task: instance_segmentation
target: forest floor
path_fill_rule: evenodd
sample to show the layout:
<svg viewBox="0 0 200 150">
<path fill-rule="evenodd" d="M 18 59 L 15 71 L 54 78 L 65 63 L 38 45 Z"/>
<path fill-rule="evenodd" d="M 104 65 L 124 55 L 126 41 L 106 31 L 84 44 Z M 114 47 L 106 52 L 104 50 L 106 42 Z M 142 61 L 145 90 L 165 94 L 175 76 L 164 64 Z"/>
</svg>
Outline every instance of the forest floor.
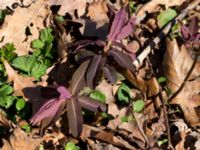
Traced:
<svg viewBox="0 0 200 150">
<path fill-rule="evenodd" d="M 2 150 L 109 150 L 161 150 L 200 150 L 200 27 L 200 0 L 0 0 L 0 146 Z"/>
</svg>

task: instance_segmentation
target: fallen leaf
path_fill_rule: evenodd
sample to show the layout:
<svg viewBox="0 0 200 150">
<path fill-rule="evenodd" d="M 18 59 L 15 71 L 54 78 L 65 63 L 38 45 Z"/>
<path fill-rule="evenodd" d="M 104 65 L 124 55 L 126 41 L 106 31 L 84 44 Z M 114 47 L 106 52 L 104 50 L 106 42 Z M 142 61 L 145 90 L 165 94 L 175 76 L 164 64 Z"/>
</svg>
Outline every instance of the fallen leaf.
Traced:
<svg viewBox="0 0 200 150">
<path fill-rule="evenodd" d="M 183 44 L 181 48 L 179 48 L 176 40 L 174 39 L 173 41 L 167 40 L 167 51 L 165 55 L 163 68 L 164 66 L 165 70 L 165 75 L 167 78 L 167 85 L 172 92 L 172 93 L 177 91 L 181 85 L 191 66 L 193 62 L 193 61 L 190 55 L 184 46 Z M 187 81 L 186 84 L 179 94 L 173 99 L 171 103 L 180 105 L 181 108 L 184 113 L 185 118 L 190 125 L 193 126 L 200 125 L 200 119 L 197 113 L 200 105 L 200 94 L 199 96 L 200 90 L 200 78 L 196 78 L 198 77 L 200 72 L 200 68 L 197 64 L 194 70 L 191 75 L 191 78 L 193 78 L 193 80 Z"/>
<path fill-rule="evenodd" d="M 11 122 L 8 120 L 4 111 L 0 109 L 0 126 L 1 126 L 5 127 L 9 129 L 13 126 L 11 126 Z"/>
<path fill-rule="evenodd" d="M 108 21 L 108 17 L 107 15 L 108 9 L 106 5 L 106 0 L 97 0 L 99 1 L 95 1 L 89 5 L 88 10 L 87 16 L 91 18 L 90 19 L 98 23 L 107 23 Z"/>
<path fill-rule="evenodd" d="M 49 0 L 48 4 L 51 6 L 54 5 L 61 5 L 61 6 L 58 12 L 59 15 L 63 16 L 67 13 L 71 12 L 75 10 L 77 10 L 79 16 L 81 16 L 85 13 L 86 3 L 89 0 Z"/>
<path fill-rule="evenodd" d="M 120 147 L 123 148 L 129 149 L 132 150 L 136 150 L 134 149 L 136 148 L 131 145 L 125 140 L 124 140 L 121 138 L 114 136 L 114 134 L 110 132 L 107 132 L 103 130 L 102 129 L 87 125 L 84 124 L 83 127 L 83 131 L 81 135 L 82 140 L 83 139 L 87 139 L 85 138 L 91 137 L 102 141 L 107 142 Z"/>
<path fill-rule="evenodd" d="M 16 50 L 15 52 L 19 55 L 24 55 L 28 54 L 31 49 L 30 45 L 31 41 L 38 38 L 39 34 L 39 30 L 49 25 L 49 21 L 48 16 L 50 15 L 50 11 L 47 6 L 47 0 L 38 0 L 29 7 L 25 8 L 17 7 L 14 12 L 13 15 L 7 15 L 4 22 L 2 28 L 1 26 L 0 38 L 3 42 L 0 42 L 0 47 L 1 47 L 7 43 L 14 43 Z M 29 30 L 31 34 L 32 35 L 26 35 L 27 30 Z"/>
<path fill-rule="evenodd" d="M 20 75 L 11 67 L 9 63 L 6 60 L 2 63 L 4 63 L 5 69 L 7 73 L 8 77 L 8 82 L 13 82 L 14 91 L 14 95 L 17 96 L 24 96 L 23 92 L 22 91 L 24 88 L 29 87 L 34 87 L 35 85 L 36 84 L 32 82 L 35 80 L 33 77 L 27 77 Z"/>
<path fill-rule="evenodd" d="M 1 149 L 6 150 L 27 150 L 27 148 L 31 150 L 38 149 L 39 149 L 40 144 L 41 140 L 41 138 L 35 139 L 34 137 L 34 139 L 28 136 L 24 131 L 19 128 L 16 128 L 13 132 L 9 137 L 8 139 L 3 139 L 3 147 L 1 147 Z"/>
<path fill-rule="evenodd" d="M 15 3 L 19 3 L 20 4 L 21 3 L 20 0 L 1 0 L 0 3 L 0 9 L 6 9 L 7 7 L 12 8 L 12 5 Z"/>
</svg>

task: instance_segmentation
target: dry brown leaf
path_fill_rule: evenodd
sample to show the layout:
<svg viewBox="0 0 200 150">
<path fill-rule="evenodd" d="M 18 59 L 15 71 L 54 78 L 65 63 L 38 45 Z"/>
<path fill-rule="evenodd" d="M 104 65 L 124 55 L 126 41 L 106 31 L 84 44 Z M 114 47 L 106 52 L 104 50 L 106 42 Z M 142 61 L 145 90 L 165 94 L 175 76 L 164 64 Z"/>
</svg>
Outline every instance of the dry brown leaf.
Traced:
<svg viewBox="0 0 200 150">
<path fill-rule="evenodd" d="M 0 3 L 0 9 L 6 9 L 6 7 L 8 7 L 12 8 L 12 5 L 15 3 L 20 3 L 20 0 L 1 0 Z"/>
<path fill-rule="evenodd" d="M 24 96 L 23 92 L 22 91 L 24 88 L 29 87 L 34 87 L 35 85 L 35 83 L 33 83 L 34 79 L 33 77 L 25 77 L 21 75 L 17 74 L 17 73 L 10 65 L 7 61 L 4 61 L 5 70 L 6 70 L 8 77 L 8 82 L 13 82 L 14 91 L 14 95 L 17 96 Z"/>
<path fill-rule="evenodd" d="M 167 51 L 165 55 L 164 61 L 165 75 L 167 78 L 167 85 L 170 89 L 172 92 L 176 92 L 178 90 L 186 76 L 191 66 L 193 61 L 189 54 L 184 46 L 181 47 L 181 49 L 179 48 L 176 40 L 171 41 L 167 39 Z M 197 113 L 197 110 L 199 110 L 200 104 L 200 94 L 199 96 L 200 90 L 200 78 L 195 77 L 199 77 L 200 71 L 199 63 L 195 68 L 191 75 L 191 78 L 195 78 L 197 79 L 189 81 L 188 81 L 180 93 L 173 99 L 172 103 L 180 105 L 180 106 L 184 113 L 185 118 L 189 123 L 189 124 L 193 126 L 200 125 L 200 119 Z"/>
<path fill-rule="evenodd" d="M 4 111 L 0 109 L 0 126 L 2 126 L 8 129 L 12 128 L 11 122 L 6 118 L 6 116 L 5 112 L 2 112 Z"/>
<path fill-rule="evenodd" d="M 89 5 L 88 10 L 87 16 L 91 18 L 90 19 L 94 21 L 100 23 L 98 22 L 102 22 L 103 23 L 108 22 L 108 18 L 107 13 L 108 10 L 106 4 L 107 3 L 106 0 L 99 0 L 95 2 L 94 2 Z"/>
<path fill-rule="evenodd" d="M 31 51 L 30 45 L 31 41 L 38 38 L 39 34 L 39 30 L 49 25 L 49 21 L 48 16 L 50 15 L 50 11 L 47 6 L 47 0 L 38 0 L 34 3 L 30 5 L 32 6 L 26 8 L 22 8 L 20 7 L 16 8 L 13 14 L 14 15 L 10 15 L 6 16 L 5 21 L 2 27 L 1 26 L 0 38 L 3 41 L 0 43 L 0 47 L 5 44 L 8 43 L 14 43 L 14 44 L 16 48 L 16 53 L 19 55 L 23 55 L 28 54 L 29 51 Z M 29 28 L 31 35 L 26 36 L 26 30 Z"/>
<path fill-rule="evenodd" d="M 49 0 L 49 4 L 50 6 L 55 5 L 61 5 L 61 6 L 58 12 L 59 15 L 65 15 L 67 13 L 71 12 L 75 10 L 77 10 L 79 16 L 82 16 L 85 12 L 86 6 L 86 2 L 90 1 L 88 0 Z"/>
<path fill-rule="evenodd" d="M 102 141 L 107 142 L 114 145 L 124 148 L 132 150 L 136 150 L 134 149 L 136 148 L 131 145 L 126 141 L 121 138 L 114 136 L 114 134 L 110 132 L 107 132 L 103 130 L 102 129 L 87 125 L 84 124 L 83 126 L 83 130 L 81 136 L 82 139 L 85 139 L 91 137 Z"/>
<path fill-rule="evenodd" d="M 38 139 L 34 139 L 30 137 L 23 131 L 19 128 L 16 128 L 13 132 L 9 137 L 9 139 L 3 139 L 3 147 L 0 149 L 5 150 L 25 150 L 29 149 L 30 150 L 34 150 L 39 147 L 41 140 L 42 139 L 36 138 Z"/>
</svg>

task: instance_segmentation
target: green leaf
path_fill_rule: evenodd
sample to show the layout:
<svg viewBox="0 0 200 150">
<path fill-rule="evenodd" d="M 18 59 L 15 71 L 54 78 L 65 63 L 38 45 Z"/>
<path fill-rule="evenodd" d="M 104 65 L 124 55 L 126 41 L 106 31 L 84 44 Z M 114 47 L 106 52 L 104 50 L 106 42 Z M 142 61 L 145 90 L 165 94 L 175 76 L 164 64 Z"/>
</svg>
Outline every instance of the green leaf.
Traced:
<svg viewBox="0 0 200 150">
<path fill-rule="evenodd" d="M 26 133 L 30 133 L 31 131 L 31 126 L 28 124 L 22 126 L 20 127 L 26 131 Z"/>
<path fill-rule="evenodd" d="M 160 13 L 157 17 L 158 24 L 159 28 L 161 28 L 165 25 L 177 15 L 177 13 L 174 9 L 168 8 L 168 9 Z"/>
<path fill-rule="evenodd" d="M 45 45 L 44 42 L 40 41 L 42 40 L 37 39 L 35 41 L 34 39 L 31 43 L 32 47 L 35 49 L 42 49 L 44 46 Z"/>
<path fill-rule="evenodd" d="M 5 58 L 6 60 L 11 61 L 13 59 L 15 59 L 13 58 L 17 55 L 16 54 L 15 52 L 14 54 L 15 48 L 13 43 L 6 43 L 0 50 L 0 56 L 1 58 Z"/>
<path fill-rule="evenodd" d="M 89 96 L 90 98 L 103 102 L 107 101 L 106 100 L 106 96 L 104 94 L 97 90 L 95 90 L 91 92 Z"/>
<path fill-rule="evenodd" d="M 0 106 L 5 107 L 7 110 L 11 105 L 12 107 L 13 101 L 14 103 L 15 97 L 13 96 L 3 96 L 5 97 L 0 97 Z"/>
<path fill-rule="evenodd" d="M 57 15 L 56 18 L 57 21 L 62 22 L 64 21 L 64 17 L 62 16 Z"/>
<path fill-rule="evenodd" d="M 45 150 L 43 145 L 40 145 L 40 146 L 39 150 Z"/>
<path fill-rule="evenodd" d="M 158 80 L 159 83 L 165 83 L 167 80 L 167 78 L 163 77 L 159 77 Z"/>
<path fill-rule="evenodd" d="M 3 85 L 0 89 L 0 97 L 4 97 L 10 95 L 13 91 L 13 90 L 12 86 L 11 86 L 7 84 Z"/>
<path fill-rule="evenodd" d="M 68 142 L 65 146 L 65 150 L 80 150 L 80 147 L 76 146 L 73 142 Z"/>
<path fill-rule="evenodd" d="M 49 28 L 42 29 L 40 32 L 39 38 L 42 42 L 46 43 L 45 42 L 49 43 L 53 42 L 54 38 L 54 36 L 50 33 L 52 33 L 52 29 L 48 27 Z"/>
<path fill-rule="evenodd" d="M 20 98 L 21 99 L 17 99 L 16 105 L 16 109 L 19 111 L 23 109 L 24 108 L 26 103 L 25 103 L 24 99 Z"/>
<path fill-rule="evenodd" d="M 43 76 L 46 72 L 47 68 L 47 66 L 39 63 L 36 63 L 32 69 L 31 71 L 31 75 L 37 79 L 35 80 L 37 80 Z"/>
<path fill-rule="evenodd" d="M 160 146 L 163 144 L 168 142 L 168 139 L 162 139 L 164 140 L 159 140 L 158 143 L 159 147 Z"/>
<path fill-rule="evenodd" d="M 133 103 L 133 111 L 138 112 L 138 113 L 142 111 L 144 107 L 144 101 L 142 100 L 137 100 L 137 101 Z"/>
<path fill-rule="evenodd" d="M 36 62 L 36 57 L 32 56 L 20 56 L 18 57 L 13 60 L 12 65 L 16 68 L 21 70 L 29 74 Z"/>
<path fill-rule="evenodd" d="M 4 10 L 0 10 L 0 22 L 3 22 L 6 15 L 6 11 Z"/>
<path fill-rule="evenodd" d="M 130 89 L 127 85 L 123 83 L 118 89 L 117 92 L 117 97 L 120 102 L 125 103 L 129 103 L 129 101 L 131 97 L 130 93 Z"/>
</svg>

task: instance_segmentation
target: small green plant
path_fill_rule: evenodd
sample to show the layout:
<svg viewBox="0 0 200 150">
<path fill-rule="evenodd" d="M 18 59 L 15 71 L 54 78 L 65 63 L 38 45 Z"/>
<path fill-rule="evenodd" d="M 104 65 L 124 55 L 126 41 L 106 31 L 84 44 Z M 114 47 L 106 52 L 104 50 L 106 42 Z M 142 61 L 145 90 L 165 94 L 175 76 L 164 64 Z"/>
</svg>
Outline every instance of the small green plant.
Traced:
<svg viewBox="0 0 200 150">
<path fill-rule="evenodd" d="M 80 150 L 80 147 L 75 145 L 73 142 L 68 142 L 65 146 L 65 150 Z"/>
<path fill-rule="evenodd" d="M 137 101 L 133 103 L 133 111 L 138 113 L 142 111 L 144 108 L 144 101 L 142 100 L 137 100 Z"/>
<path fill-rule="evenodd" d="M 162 77 L 162 76 L 158 78 L 158 83 L 164 83 L 168 80 L 167 79 L 166 77 Z"/>
<path fill-rule="evenodd" d="M 104 94 L 97 90 L 93 90 L 90 94 L 89 97 L 93 99 L 97 100 L 101 102 L 105 102 L 106 100 L 106 96 Z"/>
<path fill-rule="evenodd" d="M 27 132 L 25 133 L 30 133 L 31 131 L 32 130 L 30 125 L 28 123 L 27 125 L 23 125 L 21 128 Z"/>
<path fill-rule="evenodd" d="M 31 55 L 20 56 L 15 58 L 12 62 L 12 64 L 15 68 L 20 70 L 20 71 L 26 75 L 31 76 L 32 76 L 37 80 L 39 80 L 45 73 L 48 67 L 51 66 L 51 61 L 53 57 L 53 45 L 54 37 L 52 34 L 52 29 L 50 28 L 45 28 L 40 31 L 39 39 L 32 41 L 32 46 L 35 50 L 36 49 Z"/>
<path fill-rule="evenodd" d="M 9 43 L 5 44 L 1 49 L 0 47 L 0 60 L 2 63 L 3 59 L 7 59 L 5 60 L 10 61 L 16 57 L 16 53 L 14 53 L 15 49 L 15 48 L 13 43 Z"/>
<path fill-rule="evenodd" d="M 119 88 L 117 92 L 117 99 L 122 103 L 129 103 L 130 99 L 131 99 L 130 90 L 130 89 L 127 85 L 123 83 Z"/>
<path fill-rule="evenodd" d="M 0 89 L 0 106 L 5 108 L 8 109 L 13 103 L 16 98 L 15 96 L 12 96 L 13 90 L 12 86 L 8 85 L 9 84 L 5 84 L 1 86 Z"/>
<path fill-rule="evenodd" d="M 160 13 L 157 17 L 158 24 L 159 28 L 162 28 L 164 26 L 177 15 L 177 12 L 173 9 L 170 8 Z"/>
</svg>

